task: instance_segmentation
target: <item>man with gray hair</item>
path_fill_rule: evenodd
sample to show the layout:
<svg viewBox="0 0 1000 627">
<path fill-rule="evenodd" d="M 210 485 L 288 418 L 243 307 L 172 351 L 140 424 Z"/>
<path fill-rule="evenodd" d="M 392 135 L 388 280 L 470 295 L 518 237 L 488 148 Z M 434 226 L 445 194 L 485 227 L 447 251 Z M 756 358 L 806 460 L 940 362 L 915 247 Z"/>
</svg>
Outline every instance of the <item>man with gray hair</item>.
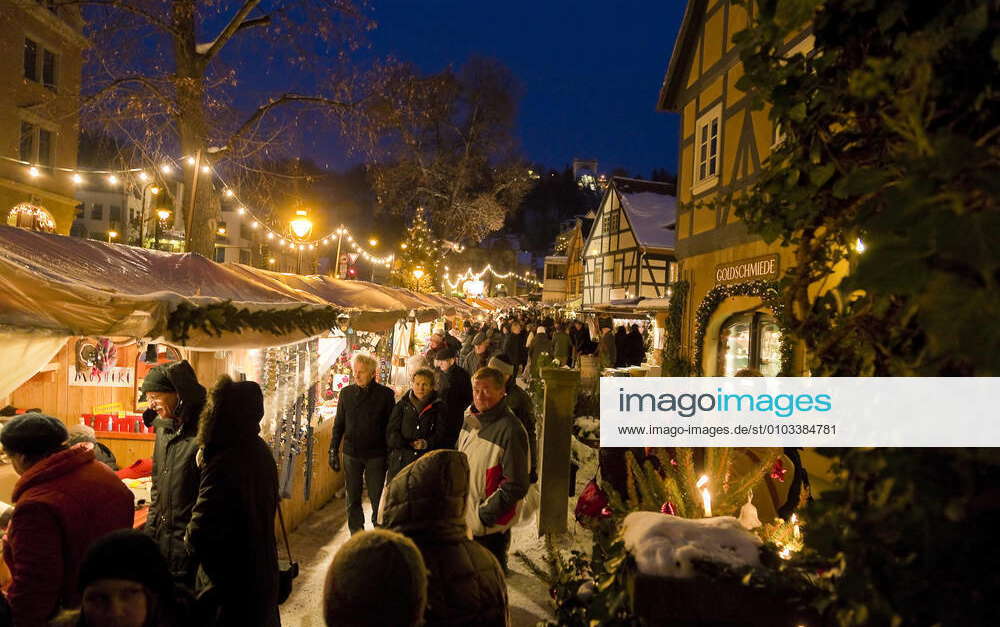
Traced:
<svg viewBox="0 0 1000 627">
<path fill-rule="evenodd" d="M 395 403 L 394 393 L 391 389 L 374 381 L 377 362 L 368 354 L 358 353 L 353 358 L 354 383 L 344 388 L 340 395 L 335 418 L 330 449 L 328 455 L 330 468 L 339 472 L 341 468 L 339 451 L 342 440 L 344 462 L 348 525 L 352 535 L 364 530 L 364 516 L 362 508 L 362 479 L 367 488 L 372 508 L 371 524 L 377 526 L 380 500 L 386 474 L 387 441 L 386 436 L 390 416 Z"/>
</svg>

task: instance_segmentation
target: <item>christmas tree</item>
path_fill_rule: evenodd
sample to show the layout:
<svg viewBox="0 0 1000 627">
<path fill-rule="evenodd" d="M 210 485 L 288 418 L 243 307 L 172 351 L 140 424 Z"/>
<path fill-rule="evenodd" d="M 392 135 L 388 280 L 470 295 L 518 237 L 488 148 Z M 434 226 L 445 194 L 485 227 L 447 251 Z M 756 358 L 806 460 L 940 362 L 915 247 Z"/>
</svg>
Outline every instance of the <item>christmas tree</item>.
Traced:
<svg viewBox="0 0 1000 627">
<path fill-rule="evenodd" d="M 391 275 L 391 281 L 393 285 L 406 288 L 414 291 L 427 292 L 435 291 L 439 266 L 443 255 L 439 242 L 433 235 L 426 221 L 423 209 L 418 207 L 413 220 L 400 244 L 400 249 L 395 261 Z"/>
</svg>

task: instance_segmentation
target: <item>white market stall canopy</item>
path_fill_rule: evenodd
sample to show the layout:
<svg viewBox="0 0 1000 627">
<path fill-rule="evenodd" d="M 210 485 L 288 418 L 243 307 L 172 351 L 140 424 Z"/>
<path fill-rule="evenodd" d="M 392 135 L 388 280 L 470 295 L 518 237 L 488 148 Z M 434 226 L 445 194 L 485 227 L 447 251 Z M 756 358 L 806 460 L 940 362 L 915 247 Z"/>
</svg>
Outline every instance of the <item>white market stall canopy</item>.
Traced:
<svg viewBox="0 0 1000 627">
<path fill-rule="evenodd" d="M 320 276 L 285 275 L 242 266 L 218 264 L 197 254 L 164 252 L 0 226 L 0 329 L 6 334 L 42 336 L 127 336 L 157 340 L 203 349 L 260 348 L 295 342 L 334 327 L 337 315 L 348 312 L 356 329 L 383 330 L 411 312 L 426 321 L 444 313 L 453 303 L 421 294 L 361 282 L 336 280 Z"/>
</svg>

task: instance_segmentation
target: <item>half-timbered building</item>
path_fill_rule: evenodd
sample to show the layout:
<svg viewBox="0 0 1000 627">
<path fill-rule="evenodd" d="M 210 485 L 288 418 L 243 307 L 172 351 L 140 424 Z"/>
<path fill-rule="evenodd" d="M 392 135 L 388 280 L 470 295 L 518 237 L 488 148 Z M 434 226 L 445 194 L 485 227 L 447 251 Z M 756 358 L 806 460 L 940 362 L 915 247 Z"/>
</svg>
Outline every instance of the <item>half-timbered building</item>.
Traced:
<svg viewBox="0 0 1000 627">
<path fill-rule="evenodd" d="M 644 298 L 664 298 L 667 294 L 667 288 L 676 271 L 675 254 L 675 223 L 676 201 L 673 184 L 618 177 L 614 177 L 607 189 L 583 249 L 583 311 L 597 311 L 611 305 L 632 305 Z"/>
</svg>

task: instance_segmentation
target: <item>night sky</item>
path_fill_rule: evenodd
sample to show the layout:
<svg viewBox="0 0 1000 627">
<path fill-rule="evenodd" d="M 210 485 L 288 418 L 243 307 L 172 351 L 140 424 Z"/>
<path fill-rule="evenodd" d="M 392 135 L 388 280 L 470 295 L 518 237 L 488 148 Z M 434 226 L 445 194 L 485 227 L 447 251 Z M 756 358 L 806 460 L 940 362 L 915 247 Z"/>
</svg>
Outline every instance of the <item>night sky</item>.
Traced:
<svg viewBox="0 0 1000 627">
<path fill-rule="evenodd" d="M 391 54 L 416 64 L 422 71 L 437 72 L 451 64 L 458 68 L 472 54 L 496 58 L 508 66 L 523 85 L 519 130 L 527 160 L 557 169 L 570 164 L 574 157 L 597 158 L 600 170 L 607 173 L 617 166 L 648 178 L 652 168 L 666 168 L 676 173 L 678 115 L 656 112 L 656 101 L 686 4 L 681 0 L 576 0 L 536 0 L 532 2 L 485 2 L 478 0 L 373 0 L 371 4 L 378 28 L 368 36 L 377 55 Z M 340 161 L 319 149 L 320 162 Z"/>
</svg>

